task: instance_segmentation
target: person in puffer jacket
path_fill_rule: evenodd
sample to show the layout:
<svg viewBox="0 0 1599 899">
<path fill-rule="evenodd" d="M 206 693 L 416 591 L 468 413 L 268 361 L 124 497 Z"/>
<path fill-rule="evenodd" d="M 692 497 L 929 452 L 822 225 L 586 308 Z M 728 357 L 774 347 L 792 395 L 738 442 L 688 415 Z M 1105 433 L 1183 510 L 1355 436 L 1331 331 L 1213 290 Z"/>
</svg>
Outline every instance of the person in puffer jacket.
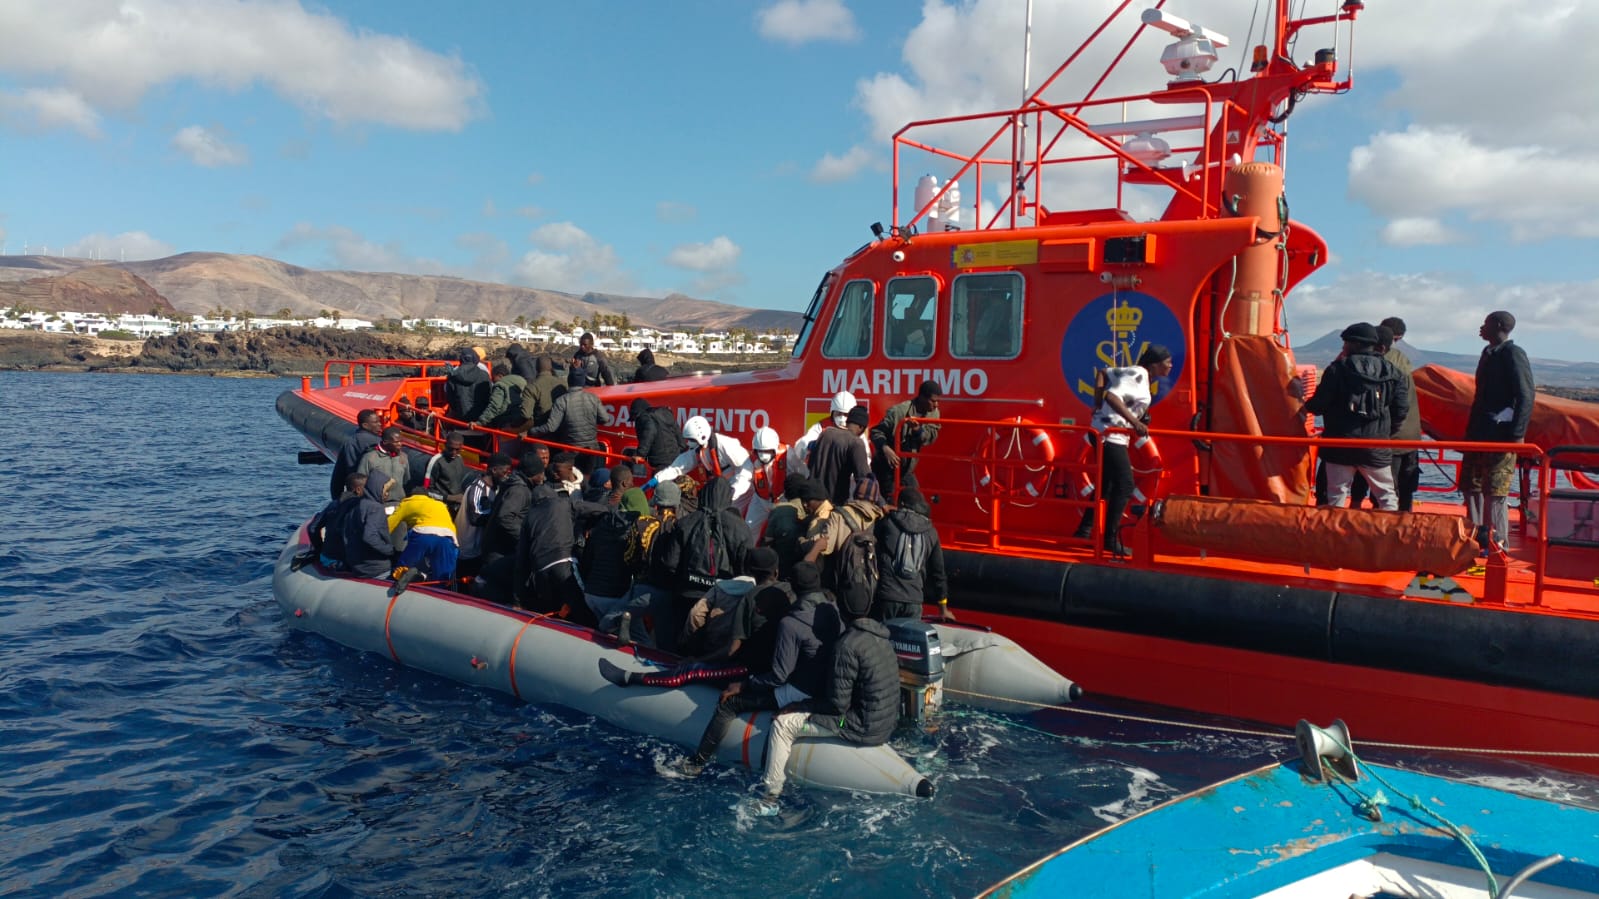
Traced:
<svg viewBox="0 0 1599 899">
<path fill-rule="evenodd" d="M 381 471 L 372 471 L 368 475 L 364 493 L 358 506 L 345 517 L 342 527 L 345 547 L 345 568 L 359 577 L 387 578 L 392 572 L 394 554 L 385 504 L 393 499 L 392 490 L 396 483 Z"/>
<path fill-rule="evenodd" d="M 923 603 L 944 605 L 948 591 L 944 557 L 937 533 L 930 520 L 930 508 L 920 491 L 913 487 L 905 487 L 900 491 L 898 508 L 879 520 L 874 527 L 879 568 L 879 579 L 873 602 L 872 617 L 880 621 L 892 618 L 920 617 Z"/>
<path fill-rule="evenodd" d="M 867 616 L 865 608 L 844 608 L 840 611 L 847 621 L 844 633 L 833 646 L 833 659 L 827 684 L 821 696 L 788 706 L 775 717 L 768 740 L 761 792 L 753 811 L 765 816 L 777 812 L 778 798 L 786 783 L 786 767 L 795 738 L 837 738 L 868 747 L 887 743 L 897 725 L 899 709 L 899 687 L 898 660 L 884 624 Z"/>
</svg>

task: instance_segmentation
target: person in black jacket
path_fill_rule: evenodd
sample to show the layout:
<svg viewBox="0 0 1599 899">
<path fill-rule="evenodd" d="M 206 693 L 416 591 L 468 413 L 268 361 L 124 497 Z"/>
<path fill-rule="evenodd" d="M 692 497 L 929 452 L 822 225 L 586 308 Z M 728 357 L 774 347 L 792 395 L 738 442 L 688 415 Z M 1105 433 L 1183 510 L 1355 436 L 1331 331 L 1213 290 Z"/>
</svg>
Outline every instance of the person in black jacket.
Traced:
<svg viewBox="0 0 1599 899">
<path fill-rule="evenodd" d="M 517 554 L 523 522 L 533 502 L 533 490 L 545 480 L 545 464 L 537 452 L 530 450 L 522 455 L 518 465 L 498 487 L 498 492 L 488 515 L 482 524 L 481 549 L 480 557 L 482 561 L 476 588 L 479 594 L 500 603 L 509 604 L 513 601 L 517 581 L 516 576 Z"/>
<path fill-rule="evenodd" d="M 778 800 L 786 782 L 786 768 L 795 738 L 837 738 L 868 747 L 887 743 L 897 725 L 899 709 L 899 664 L 885 625 L 867 616 L 864 608 L 845 608 L 840 610 L 847 624 L 833 648 L 831 667 L 824 691 L 816 697 L 783 706 L 783 711 L 774 718 L 768 739 L 761 793 L 753 809 L 757 814 L 768 815 L 777 812 Z"/>
<path fill-rule="evenodd" d="M 648 464 L 652 472 L 672 464 L 683 449 L 677 422 L 672 409 L 665 407 L 652 407 L 645 398 L 637 398 L 630 404 L 630 417 L 637 436 L 638 450 Z"/>
<path fill-rule="evenodd" d="M 346 478 L 346 490 L 340 498 L 331 502 L 311 520 L 307 527 L 307 535 L 312 550 L 318 554 L 318 559 L 323 566 L 336 570 L 342 570 L 344 565 L 345 548 L 342 524 L 360 503 L 368 479 L 366 475 L 353 473 Z"/>
<path fill-rule="evenodd" d="M 519 343 L 513 343 L 506 349 L 506 356 L 511 372 L 521 377 L 525 383 L 532 384 L 538 374 L 537 358 Z"/>
<path fill-rule="evenodd" d="M 753 544 L 752 535 L 742 516 L 731 504 L 731 487 L 726 479 L 717 477 L 707 481 L 699 495 L 700 506 L 694 511 L 680 518 L 662 550 L 661 566 L 674 575 L 674 598 L 672 620 L 657 625 L 679 634 L 690 607 L 720 579 L 737 576 L 743 572 L 746 555 Z"/>
<path fill-rule="evenodd" d="M 331 498 L 337 499 L 344 493 L 348 475 L 356 471 L 362 457 L 379 443 L 383 428 L 380 414 L 375 408 L 359 411 L 357 418 L 357 427 L 347 439 L 337 454 L 330 483 Z"/>
<path fill-rule="evenodd" d="M 596 621 L 589 615 L 576 567 L 575 549 L 578 517 L 589 518 L 612 511 L 618 499 L 613 496 L 608 503 L 590 503 L 560 491 L 547 481 L 542 481 L 532 489 L 530 506 L 522 522 L 515 561 L 515 596 L 525 610 L 540 612 L 555 612 L 564 609 L 581 623 L 592 625 Z"/>
<path fill-rule="evenodd" d="M 634 522 L 648 512 L 648 503 L 642 492 L 633 488 L 622 473 L 631 474 L 630 469 L 620 465 L 610 470 L 608 494 L 592 501 L 604 503 L 607 510 L 592 521 L 585 537 L 579 566 L 583 579 L 584 598 L 596 618 L 604 625 L 608 617 L 627 608 L 634 581 L 624 558 Z M 616 495 L 619 499 L 617 506 L 609 505 L 608 495 Z"/>
<path fill-rule="evenodd" d="M 385 506 L 390 496 L 394 481 L 379 470 L 369 473 L 364 493 L 359 503 L 344 520 L 342 531 L 345 547 L 345 568 L 357 576 L 372 578 L 385 578 L 391 574 L 394 554 Z"/>
<path fill-rule="evenodd" d="M 489 376 L 478 363 L 476 352 L 468 347 L 459 354 L 460 364 L 450 369 L 445 382 L 446 413 L 449 418 L 468 423 L 476 421 L 487 406 L 492 388 Z"/>
<path fill-rule="evenodd" d="M 1408 378 L 1378 352 L 1379 335 L 1374 325 L 1363 322 L 1351 325 L 1340 334 L 1344 342 L 1344 355 L 1330 364 L 1324 372 L 1314 395 L 1299 410 L 1323 416 L 1323 437 L 1353 439 L 1392 439 L 1404 421 L 1411 401 Z M 1380 447 L 1343 447 L 1324 445 L 1319 452 L 1326 464 L 1328 505 L 1341 507 L 1349 497 L 1351 484 L 1357 473 L 1369 484 L 1372 499 L 1380 510 L 1397 511 L 1397 498 L 1393 480 L 1391 450 Z"/>
<path fill-rule="evenodd" d="M 639 364 L 632 383 L 645 383 L 664 380 L 670 377 L 669 371 L 656 363 L 652 349 L 646 347 L 638 353 L 636 358 Z"/>
<path fill-rule="evenodd" d="M 1509 311 L 1495 311 L 1487 316 L 1478 333 L 1488 344 L 1481 354 L 1475 376 L 1475 391 L 1466 427 L 1466 440 L 1513 443 L 1524 442 L 1534 405 L 1535 391 L 1530 363 L 1524 351 L 1508 338 L 1516 323 Z M 1509 528 L 1507 502 L 1515 469 L 1514 453 L 1463 453 L 1460 488 L 1464 496 L 1472 525 L 1476 528 L 1479 546 L 1485 551 L 1507 541 Z"/>
<path fill-rule="evenodd" d="M 943 554 L 937 533 L 930 520 L 930 508 L 920 491 L 913 487 L 904 487 L 900 492 L 898 507 L 878 521 L 874 527 L 880 578 L 876 589 L 871 616 L 878 620 L 906 617 L 920 618 L 923 603 L 938 603 L 941 610 L 946 608 L 948 588 Z"/>
<path fill-rule="evenodd" d="M 582 372 L 586 378 L 584 386 L 610 386 L 616 383 L 604 354 L 595 348 L 595 336 L 590 333 L 584 333 L 579 340 L 579 347 L 570 361 L 570 370 Z"/>
</svg>

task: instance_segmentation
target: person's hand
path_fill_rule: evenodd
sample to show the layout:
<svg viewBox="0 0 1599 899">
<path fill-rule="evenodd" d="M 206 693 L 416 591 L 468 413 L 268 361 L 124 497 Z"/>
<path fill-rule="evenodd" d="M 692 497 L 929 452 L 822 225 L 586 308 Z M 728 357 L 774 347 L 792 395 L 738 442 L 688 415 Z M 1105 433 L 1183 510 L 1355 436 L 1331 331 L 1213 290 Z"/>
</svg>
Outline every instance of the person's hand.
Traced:
<svg viewBox="0 0 1599 899">
<path fill-rule="evenodd" d="M 741 693 L 744 685 L 742 681 L 738 681 L 726 686 L 720 695 L 720 701 L 726 701 L 735 696 Z"/>
<path fill-rule="evenodd" d="M 948 622 L 955 622 L 957 620 L 954 614 L 949 608 L 948 603 L 948 599 L 944 598 L 938 604 L 939 606 L 940 620 Z"/>
<path fill-rule="evenodd" d="M 619 506 L 621 499 L 621 493 L 612 490 L 607 496 L 607 502 L 612 508 Z"/>
<path fill-rule="evenodd" d="M 1131 424 L 1132 430 L 1140 437 L 1144 437 L 1148 436 L 1148 427 L 1141 421 L 1134 420 Z"/>
<path fill-rule="evenodd" d="M 889 446 L 886 445 L 882 447 L 882 452 L 884 460 L 891 468 L 896 469 L 900 467 L 900 459 L 897 453 Z"/>
</svg>

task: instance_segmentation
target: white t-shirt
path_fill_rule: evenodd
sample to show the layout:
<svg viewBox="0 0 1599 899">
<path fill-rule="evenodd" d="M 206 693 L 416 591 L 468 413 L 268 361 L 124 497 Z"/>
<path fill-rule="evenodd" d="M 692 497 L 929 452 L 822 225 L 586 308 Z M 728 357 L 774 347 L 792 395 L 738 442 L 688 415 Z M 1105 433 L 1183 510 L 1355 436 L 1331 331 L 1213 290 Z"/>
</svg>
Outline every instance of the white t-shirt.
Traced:
<svg viewBox="0 0 1599 899">
<path fill-rule="evenodd" d="M 1140 417 L 1148 410 L 1152 399 L 1147 371 L 1141 365 L 1123 368 L 1107 368 L 1105 394 L 1118 396 L 1133 414 Z M 1103 402 L 1092 417 L 1092 425 L 1102 433 L 1111 428 L 1131 428 L 1132 424 L 1116 412 L 1109 402 Z M 1105 443 L 1124 445 L 1130 444 L 1130 436 L 1125 432 L 1106 434 Z"/>
</svg>

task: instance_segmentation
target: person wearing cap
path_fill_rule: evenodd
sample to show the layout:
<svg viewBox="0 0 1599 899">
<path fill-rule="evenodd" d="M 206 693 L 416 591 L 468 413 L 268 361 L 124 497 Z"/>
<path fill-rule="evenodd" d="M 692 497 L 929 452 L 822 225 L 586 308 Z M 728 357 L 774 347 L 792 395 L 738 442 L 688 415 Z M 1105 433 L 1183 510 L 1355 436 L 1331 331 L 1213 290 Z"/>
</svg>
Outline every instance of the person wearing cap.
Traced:
<svg viewBox="0 0 1599 899">
<path fill-rule="evenodd" d="M 603 405 L 593 393 L 587 390 L 586 373 L 575 367 L 569 372 L 566 392 L 556 399 L 547 421 L 526 430 L 529 435 L 548 435 L 557 443 L 580 450 L 602 450 L 598 439 L 598 431 L 609 423 Z M 603 457 L 596 453 L 580 453 L 577 459 L 577 467 L 586 477 Z"/>
<path fill-rule="evenodd" d="M 916 466 L 916 458 L 901 458 L 900 452 L 917 453 L 931 445 L 938 437 L 940 425 L 928 420 L 940 418 L 939 399 L 944 392 L 935 380 L 925 380 L 919 386 L 915 396 L 891 407 L 871 430 L 870 439 L 873 449 L 872 468 L 885 501 L 892 503 L 898 486 L 917 486 L 913 472 Z M 918 420 L 912 424 L 905 424 L 911 417 Z"/>
<path fill-rule="evenodd" d="M 792 444 L 787 455 L 787 469 L 790 476 L 798 478 L 810 477 L 812 473 L 808 466 L 809 451 L 823 431 L 829 428 L 845 428 L 847 414 L 858 405 L 856 397 L 849 390 L 841 390 L 831 397 L 828 416 L 815 423 L 797 440 Z M 863 445 L 870 455 L 872 445 L 863 437 Z"/>
<path fill-rule="evenodd" d="M 1379 335 L 1375 326 L 1361 321 L 1349 326 L 1340 335 L 1344 343 L 1344 355 L 1329 365 L 1321 377 L 1315 394 L 1301 406 L 1300 414 L 1310 413 L 1323 416 L 1323 438 L 1378 440 L 1393 439 L 1408 413 L 1411 400 L 1409 386 L 1403 374 L 1378 351 Z M 1397 500 L 1393 482 L 1391 451 L 1384 447 L 1346 447 L 1324 444 L 1320 449 L 1321 459 L 1326 462 L 1329 506 L 1342 506 L 1349 496 L 1351 484 L 1357 473 L 1366 480 L 1378 509 L 1397 511 Z"/>
<path fill-rule="evenodd" d="M 1488 344 L 1481 353 L 1475 374 L 1475 390 L 1467 421 L 1465 438 L 1470 441 L 1517 443 L 1525 441 L 1535 400 L 1534 380 L 1528 357 L 1509 337 L 1516 323 L 1513 314 L 1503 310 L 1490 313 L 1479 328 L 1479 335 Z M 1472 452 L 1463 454 L 1460 486 L 1472 525 L 1476 528 L 1479 547 L 1486 552 L 1508 541 L 1508 496 L 1515 471 L 1515 454 Z"/>
<path fill-rule="evenodd" d="M 762 781 L 753 811 L 761 817 L 777 813 L 780 794 L 786 785 L 786 766 L 796 738 L 835 738 L 866 747 L 887 744 L 899 721 L 899 666 L 887 626 L 869 616 L 864 608 L 843 606 L 838 609 L 844 623 L 842 635 L 834 642 L 824 687 L 819 693 L 793 704 L 785 703 L 780 714 L 775 715 L 768 740 Z"/>
<path fill-rule="evenodd" d="M 1416 400 L 1411 362 L 1407 355 L 1396 346 L 1397 339 L 1405 333 L 1405 324 L 1401 319 L 1391 316 L 1376 326 L 1379 337 L 1378 351 L 1402 373 L 1411 399 L 1409 412 L 1395 435 L 1396 440 L 1421 440 L 1419 404 Z M 1393 449 L 1391 453 L 1392 459 L 1391 466 L 1394 480 L 1398 511 L 1408 512 L 1413 510 L 1413 497 L 1419 486 L 1420 473 L 1417 449 Z M 1351 507 L 1359 508 L 1367 494 L 1364 478 L 1357 478 L 1351 484 Z M 1319 470 L 1321 499 L 1325 500 L 1325 482 L 1324 465 Z"/>
<path fill-rule="evenodd" d="M 465 349 L 458 354 L 459 364 L 449 369 L 445 382 L 446 416 L 462 423 L 474 422 L 488 405 L 492 387 L 488 371 L 479 365 L 479 356 L 471 349 Z"/>
<path fill-rule="evenodd" d="M 676 460 L 683 446 L 678 434 L 679 427 L 673 409 L 662 406 L 652 406 L 647 399 L 641 397 L 633 400 L 629 408 L 629 415 L 636 435 L 638 451 L 653 472 L 671 465 Z"/>
<path fill-rule="evenodd" d="M 685 776 L 696 777 L 716 754 L 734 719 L 744 713 L 754 711 L 773 711 L 820 694 L 826 683 L 830 650 L 842 631 L 839 610 L 822 590 L 820 570 L 814 565 L 802 562 L 796 565 L 791 582 L 797 598 L 779 622 L 771 670 L 731 684 L 722 691 L 715 713 L 706 728 L 695 752 L 678 763 L 678 770 Z"/>
<path fill-rule="evenodd" d="M 708 662 L 736 658 L 743 645 L 764 621 L 759 615 L 754 600 L 759 590 L 777 583 L 778 556 L 769 546 L 750 549 L 746 556 L 745 569 L 747 573 L 734 578 L 719 580 L 691 609 L 678 640 L 678 653 Z M 751 671 L 760 671 L 770 664 L 770 655 L 763 659 L 739 660 L 748 663 Z"/>
<path fill-rule="evenodd" d="M 410 462 L 401 443 L 403 434 L 401 428 L 391 426 L 383 430 L 378 444 L 365 454 L 356 468 L 356 473 L 369 475 L 379 470 L 395 482 L 390 495 L 390 511 L 407 493 L 410 480 Z"/>
<path fill-rule="evenodd" d="M 670 377 L 669 370 L 657 364 L 652 349 L 647 347 L 639 351 L 636 357 L 639 367 L 634 376 L 633 383 L 646 383 L 663 380 Z"/>
<path fill-rule="evenodd" d="M 1157 381 L 1170 375 L 1174 366 L 1171 351 L 1159 344 L 1150 344 L 1140 353 L 1136 365 L 1126 367 L 1112 366 L 1096 370 L 1094 408 L 1091 424 L 1102 434 L 1101 497 L 1107 505 L 1103 546 L 1113 557 L 1127 558 L 1131 555 L 1120 539 L 1122 517 L 1134 494 L 1135 484 L 1129 449 L 1134 434 L 1140 440 L 1149 438 L 1147 420 Z M 1091 539 L 1096 509 L 1090 507 L 1085 510 L 1074 535 L 1075 539 Z"/>
<path fill-rule="evenodd" d="M 870 423 L 866 408 L 857 405 L 846 413 L 845 427 L 824 429 L 811 449 L 807 465 L 813 479 L 819 483 L 827 497 L 835 507 L 846 503 L 854 496 L 867 496 L 871 491 L 872 469 L 865 444 L 861 438 Z"/>
</svg>

